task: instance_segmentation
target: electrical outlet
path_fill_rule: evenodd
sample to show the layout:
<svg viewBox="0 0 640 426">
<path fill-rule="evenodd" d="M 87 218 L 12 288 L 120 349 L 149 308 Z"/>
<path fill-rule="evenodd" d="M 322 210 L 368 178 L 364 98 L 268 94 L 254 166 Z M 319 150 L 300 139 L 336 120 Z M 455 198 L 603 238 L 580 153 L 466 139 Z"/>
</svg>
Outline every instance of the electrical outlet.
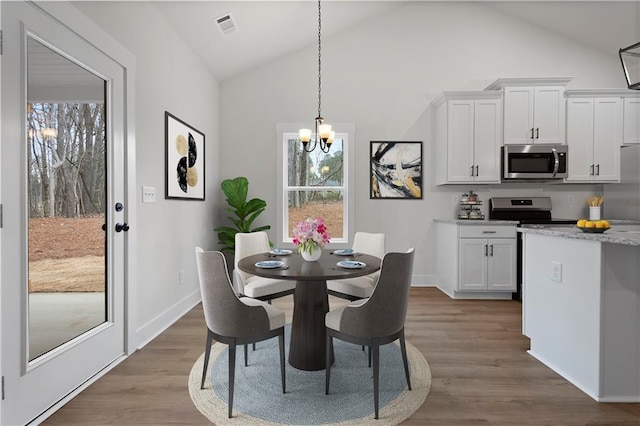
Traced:
<svg viewBox="0 0 640 426">
<path fill-rule="evenodd" d="M 155 187 L 151 187 L 143 186 L 142 189 L 142 202 L 145 203 L 154 203 L 156 202 L 156 198 Z"/>
<path fill-rule="evenodd" d="M 179 270 L 179 284 L 181 287 L 184 283 L 184 272 L 183 270 Z"/>
<path fill-rule="evenodd" d="M 562 282 L 562 263 L 552 261 L 551 264 L 551 280 L 560 283 Z"/>
<path fill-rule="evenodd" d="M 574 204 L 575 202 L 575 196 L 573 194 L 569 194 L 567 200 L 569 205 L 570 204 Z"/>
</svg>

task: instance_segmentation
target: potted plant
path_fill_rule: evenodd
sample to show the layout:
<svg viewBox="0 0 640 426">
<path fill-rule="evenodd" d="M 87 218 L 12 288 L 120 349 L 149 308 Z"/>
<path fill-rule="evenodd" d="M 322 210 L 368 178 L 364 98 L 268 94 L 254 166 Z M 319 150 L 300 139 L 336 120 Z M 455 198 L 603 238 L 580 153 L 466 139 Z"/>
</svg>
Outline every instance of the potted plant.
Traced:
<svg viewBox="0 0 640 426">
<path fill-rule="evenodd" d="M 248 181 L 246 177 L 235 177 L 237 178 L 223 180 L 221 183 L 221 188 L 226 197 L 228 205 L 226 211 L 233 215 L 226 217 L 232 222 L 234 226 L 222 226 L 214 228 L 214 231 L 218 233 L 218 243 L 222 245 L 221 251 L 226 254 L 233 255 L 235 251 L 235 235 L 240 232 L 242 233 L 263 231 L 270 229 L 269 225 L 252 228 L 253 221 L 266 209 L 266 202 L 258 198 L 254 198 L 247 201 L 248 189 Z"/>
</svg>

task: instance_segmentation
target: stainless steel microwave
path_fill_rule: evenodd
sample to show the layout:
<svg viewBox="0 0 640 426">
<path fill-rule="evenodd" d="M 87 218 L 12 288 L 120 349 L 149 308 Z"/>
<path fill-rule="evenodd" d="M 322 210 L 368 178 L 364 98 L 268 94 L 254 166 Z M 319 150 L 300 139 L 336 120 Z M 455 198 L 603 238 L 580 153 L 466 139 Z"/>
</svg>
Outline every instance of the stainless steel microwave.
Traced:
<svg viewBox="0 0 640 426">
<path fill-rule="evenodd" d="M 567 177 L 568 145 L 552 145 L 536 144 L 534 145 L 506 145 L 502 147 L 502 180 L 548 180 L 561 179 Z"/>
</svg>

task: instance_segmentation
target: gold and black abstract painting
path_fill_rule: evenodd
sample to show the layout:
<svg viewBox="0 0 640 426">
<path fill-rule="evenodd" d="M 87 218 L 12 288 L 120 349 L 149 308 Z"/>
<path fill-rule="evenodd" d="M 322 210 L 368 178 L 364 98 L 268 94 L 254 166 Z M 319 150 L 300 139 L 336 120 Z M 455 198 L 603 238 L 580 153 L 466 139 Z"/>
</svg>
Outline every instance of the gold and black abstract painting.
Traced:
<svg viewBox="0 0 640 426">
<path fill-rule="evenodd" d="M 370 141 L 370 199 L 422 199 L 422 142 Z"/>
<path fill-rule="evenodd" d="M 205 200 L 204 185 L 204 147 L 205 135 L 167 111 L 165 111 L 165 151 L 166 163 L 165 167 L 166 181 L 165 199 L 173 199 Z"/>
</svg>

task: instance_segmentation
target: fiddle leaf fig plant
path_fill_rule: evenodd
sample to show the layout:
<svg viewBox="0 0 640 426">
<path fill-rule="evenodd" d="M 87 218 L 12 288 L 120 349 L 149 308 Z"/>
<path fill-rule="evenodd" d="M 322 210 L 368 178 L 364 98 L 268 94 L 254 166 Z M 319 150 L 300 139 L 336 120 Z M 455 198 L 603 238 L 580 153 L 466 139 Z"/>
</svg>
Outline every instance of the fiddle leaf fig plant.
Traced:
<svg viewBox="0 0 640 426">
<path fill-rule="evenodd" d="M 214 231 L 218 233 L 218 243 L 222 245 L 221 252 L 235 253 L 235 234 L 240 233 L 258 232 L 270 229 L 269 225 L 252 228 L 252 225 L 255 220 L 266 208 L 266 202 L 258 198 L 254 198 L 247 201 L 248 189 L 249 184 L 246 177 L 235 177 L 237 178 L 223 180 L 221 184 L 221 188 L 226 197 L 228 206 L 225 210 L 234 216 L 227 216 L 234 226 L 222 226 L 214 228 Z"/>
</svg>

